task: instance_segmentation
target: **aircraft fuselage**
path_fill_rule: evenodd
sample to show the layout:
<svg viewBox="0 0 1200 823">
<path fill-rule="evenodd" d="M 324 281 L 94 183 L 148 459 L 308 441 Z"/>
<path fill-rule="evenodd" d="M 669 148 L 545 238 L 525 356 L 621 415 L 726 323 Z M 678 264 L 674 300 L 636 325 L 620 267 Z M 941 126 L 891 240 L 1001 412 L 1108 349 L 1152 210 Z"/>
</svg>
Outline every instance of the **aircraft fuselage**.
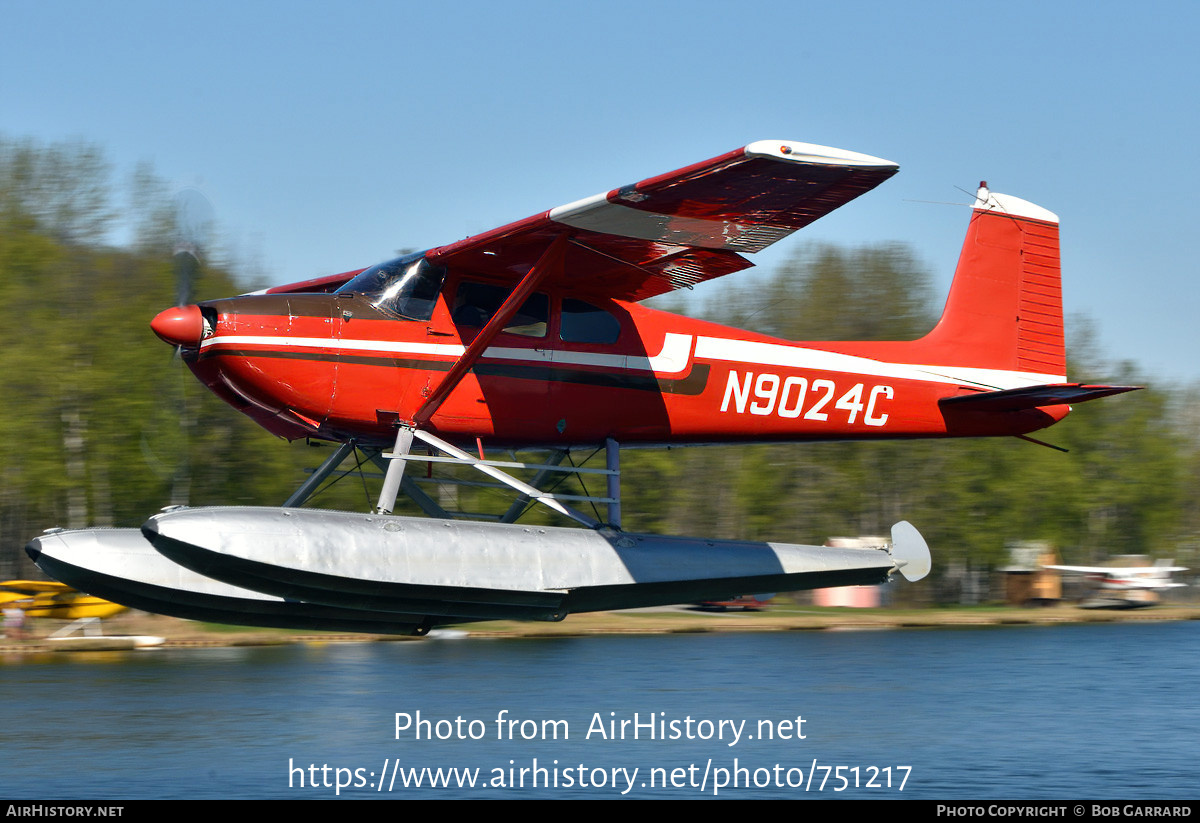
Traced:
<svg viewBox="0 0 1200 823">
<path fill-rule="evenodd" d="M 504 329 L 432 418 L 428 428 L 451 441 L 482 439 L 488 445 L 560 446 L 599 443 L 610 437 L 628 443 L 761 442 L 1020 434 L 1043 428 L 1064 417 L 1070 408 L 1062 405 L 1005 413 L 959 412 L 938 405 L 941 398 L 1050 382 L 1054 376 L 995 369 L 963 369 L 880 357 L 921 353 L 907 343 L 795 343 L 609 299 L 590 300 L 540 291 L 525 304 L 536 304 Z M 213 324 L 210 336 L 184 355 L 197 375 L 217 393 L 280 436 L 391 443 L 397 422 L 408 422 L 483 326 L 488 306 L 471 311 L 469 293 L 485 283 L 451 271 L 427 321 L 406 319 L 377 308 L 359 293 L 250 295 L 201 304 Z"/>
</svg>

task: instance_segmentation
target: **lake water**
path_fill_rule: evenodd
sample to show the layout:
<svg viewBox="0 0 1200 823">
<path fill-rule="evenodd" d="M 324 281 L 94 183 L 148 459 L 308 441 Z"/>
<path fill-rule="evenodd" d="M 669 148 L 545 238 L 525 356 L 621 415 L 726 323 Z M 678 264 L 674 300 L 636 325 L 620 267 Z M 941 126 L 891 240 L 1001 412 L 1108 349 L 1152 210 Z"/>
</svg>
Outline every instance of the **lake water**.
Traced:
<svg viewBox="0 0 1200 823">
<path fill-rule="evenodd" d="M 1132 624 L 904 631 L 616 636 L 535 640 L 459 640 L 152 651 L 7 658 L 0 665 L 4 767 L 0 772 L 0 797 L 41 799 L 429 797 L 652 797 L 1195 798 L 1200 792 L 1200 700 L 1197 696 L 1200 626 L 1195 623 Z"/>
</svg>

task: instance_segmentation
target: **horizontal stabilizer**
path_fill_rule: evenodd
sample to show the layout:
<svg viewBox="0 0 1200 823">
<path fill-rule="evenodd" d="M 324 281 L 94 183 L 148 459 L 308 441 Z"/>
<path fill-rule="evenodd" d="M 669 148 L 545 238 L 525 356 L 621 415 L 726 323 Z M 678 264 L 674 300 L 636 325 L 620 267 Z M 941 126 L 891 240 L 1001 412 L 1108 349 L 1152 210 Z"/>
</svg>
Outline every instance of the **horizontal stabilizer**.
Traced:
<svg viewBox="0 0 1200 823">
<path fill-rule="evenodd" d="M 1074 404 L 1140 389 L 1135 386 L 1117 386 L 1062 383 L 1064 384 L 1048 384 L 945 398 L 939 401 L 940 405 L 985 412 L 998 412 L 1019 411 L 1049 406 Z"/>
</svg>

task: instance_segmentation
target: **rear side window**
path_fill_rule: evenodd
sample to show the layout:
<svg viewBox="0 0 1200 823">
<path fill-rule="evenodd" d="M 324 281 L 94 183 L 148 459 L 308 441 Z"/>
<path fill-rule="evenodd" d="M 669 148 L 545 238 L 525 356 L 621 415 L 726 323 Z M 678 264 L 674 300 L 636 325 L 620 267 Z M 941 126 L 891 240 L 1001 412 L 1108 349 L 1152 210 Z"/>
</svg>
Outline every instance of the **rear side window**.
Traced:
<svg viewBox="0 0 1200 823">
<path fill-rule="evenodd" d="M 609 312 L 594 305 L 578 299 L 564 298 L 562 302 L 562 309 L 560 329 L 560 337 L 565 342 L 603 344 L 615 343 L 619 339 L 620 329 L 620 321 Z"/>
</svg>

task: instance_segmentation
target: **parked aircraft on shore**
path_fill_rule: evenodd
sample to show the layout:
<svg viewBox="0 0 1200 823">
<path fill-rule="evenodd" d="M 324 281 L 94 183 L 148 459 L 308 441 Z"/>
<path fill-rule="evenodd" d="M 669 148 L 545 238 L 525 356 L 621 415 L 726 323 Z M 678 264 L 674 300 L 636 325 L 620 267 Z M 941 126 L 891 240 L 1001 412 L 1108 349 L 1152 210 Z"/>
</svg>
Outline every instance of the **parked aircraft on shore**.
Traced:
<svg viewBox="0 0 1200 823">
<path fill-rule="evenodd" d="M 10 580 L 0 582 L 0 603 L 22 609 L 28 617 L 49 618 L 64 620 L 78 620 L 82 618 L 106 618 L 126 610 L 126 606 L 78 591 L 60 582 L 25 580 Z"/>
<path fill-rule="evenodd" d="M 1187 571 L 1186 567 L 1174 566 L 1170 560 L 1161 560 L 1150 566 L 1091 566 L 1049 565 L 1044 568 L 1060 571 L 1070 575 L 1081 576 L 1094 591 L 1094 596 L 1084 600 L 1083 605 L 1095 608 L 1130 608 L 1157 604 L 1159 594 L 1165 590 L 1186 587 L 1184 583 L 1171 581 L 1172 574 Z"/>
</svg>

